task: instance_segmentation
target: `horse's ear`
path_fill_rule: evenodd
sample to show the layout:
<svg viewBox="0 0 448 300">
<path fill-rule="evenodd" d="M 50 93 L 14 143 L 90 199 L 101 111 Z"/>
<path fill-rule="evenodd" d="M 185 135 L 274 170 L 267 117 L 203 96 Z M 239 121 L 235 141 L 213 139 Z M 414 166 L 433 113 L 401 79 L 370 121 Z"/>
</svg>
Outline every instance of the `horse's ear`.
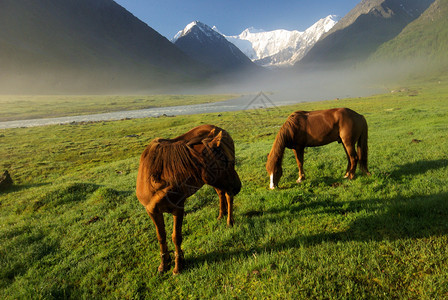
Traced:
<svg viewBox="0 0 448 300">
<path fill-rule="evenodd" d="M 213 139 L 210 143 L 210 146 L 213 147 L 219 147 L 222 139 L 222 131 L 220 131 Z"/>
</svg>

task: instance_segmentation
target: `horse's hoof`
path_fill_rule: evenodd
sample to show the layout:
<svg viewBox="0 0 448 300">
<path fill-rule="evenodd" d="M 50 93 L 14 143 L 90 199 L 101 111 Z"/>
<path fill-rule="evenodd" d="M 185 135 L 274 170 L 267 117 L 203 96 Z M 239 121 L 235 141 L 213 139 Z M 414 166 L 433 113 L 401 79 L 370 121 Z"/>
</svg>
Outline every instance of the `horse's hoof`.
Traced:
<svg viewBox="0 0 448 300">
<path fill-rule="evenodd" d="M 165 257 L 164 256 L 163 261 L 159 266 L 157 270 L 159 274 L 162 274 L 169 270 L 171 265 L 171 258 L 168 253 L 167 253 Z"/>
<path fill-rule="evenodd" d="M 226 217 L 228 213 L 227 214 L 227 210 L 222 212 L 218 215 L 217 219 L 218 221 Z"/>
<path fill-rule="evenodd" d="M 353 174 L 347 174 L 343 177 L 349 179 L 350 180 L 354 179 L 355 175 Z"/>
<path fill-rule="evenodd" d="M 176 276 L 180 274 L 181 272 L 178 270 L 174 269 L 173 272 L 173 276 Z"/>
<path fill-rule="evenodd" d="M 159 266 L 157 269 L 157 274 L 162 275 L 168 270 L 167 268 Z"/>
<path fill-rule="evenodd" d="M 180 253 L 175 253 L 175 266 L 173 270 L 173 275 L 177 275 L 181 273 L 181 272 L 184 267 L 185 263 L 183 251 L 178 252 Z"/>
</svg>

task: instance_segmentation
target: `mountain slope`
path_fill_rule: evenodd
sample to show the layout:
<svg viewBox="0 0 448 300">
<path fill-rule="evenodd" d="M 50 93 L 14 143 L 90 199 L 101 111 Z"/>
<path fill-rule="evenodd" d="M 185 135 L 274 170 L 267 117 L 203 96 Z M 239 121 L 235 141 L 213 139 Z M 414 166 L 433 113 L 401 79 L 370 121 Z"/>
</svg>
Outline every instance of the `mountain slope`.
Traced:
<svg viewBox="0 0 448 300">
<path fill-rule="evenodd" d="M 441 60 L 448 61 L 448 0 L 436 0 L 418 19 L 411 23 L 395 38 L 379 47 L 377 51 L 370 57 L 370 61 L 387 60 L 392 60 L 423 59 L 440 62 Z"/>
<path fill-rule="evenodd" d="M 226 36 L 227 39 L 238 47 L 251 59 L 258 64 L 267 67 L 271 67 L 288 66 L 293 64 L 302 58 L 324 33 L 328 32 L 337 22 L 338 17 L 331 15 L 320 20 L 303 32 L 295 30 L 294 31 L 282 30 L 266 31 L 249 28 L 243 31 L 240 35 L 234 36 Z"/>
<path fill-rule="evenodd" d="M 0 58 L 3 88 L 8 88 L 7 84 L 17 86 L 17 89 L 24 88 L 50 90 L 56 89 L 67 90 L 88 90 L 135 87 L 142 88 L 198 77 L 205 69 L 176 48 L 165 38 L 117 4 L 111 0 L 1 0 L 0 8 Z"/>
<path fill-rule="evenodd" d="M 229 72 L 247 70 L 256 68 L 256 65 L 252 63 L 250 59 L 234 45 L 225 39 L 225 37 L 207 25 L 197 21 L 196 21 L 189 24 L 175 36 L 172 42 L 180 49 L 193 58 L 200 62 L 205 64 L 218 71 Z"/>
<path fill-rule="evenodd" d="M 308 53 L 298 64 L 299 67 L 307 66 L 316 67 L 322 66 L 326 67 L 337 65 L 346 64 L 350 65 L 364 60 L 382 44 L 390 40 L 399 34 L 405 26 L 420 16 L 429 6 L 435 0 L 364 0 L 359 4 L 343 18 L 319 41 L 315 45 Z"/>
</svg>

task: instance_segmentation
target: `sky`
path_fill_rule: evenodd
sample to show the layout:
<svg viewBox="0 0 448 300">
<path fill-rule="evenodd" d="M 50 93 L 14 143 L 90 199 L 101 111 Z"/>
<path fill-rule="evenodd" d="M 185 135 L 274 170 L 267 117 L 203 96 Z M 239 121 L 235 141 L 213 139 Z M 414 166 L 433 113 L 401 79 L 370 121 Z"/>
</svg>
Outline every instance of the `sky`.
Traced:
<svg viewBox="0 0 448 300">
<path fill-rule="evenodd" d="M 258 29 L 271 30 L 280 29 L 304 31 L 320 19 L 330 15 L 336 15 L 343 17 L 362 0 L 280 0 L 276 1 L 252 0 L 176 0 L 114 0 L 151 27 L 167 38 L 172 39 L 177 32 L 181 30 L 188 24 L 194 21 L 200 21 L 210 26 L 216 26 L 220 32 L 226 35 L 238 35 L 245 29 L 251 27 Z"/>
</svg>

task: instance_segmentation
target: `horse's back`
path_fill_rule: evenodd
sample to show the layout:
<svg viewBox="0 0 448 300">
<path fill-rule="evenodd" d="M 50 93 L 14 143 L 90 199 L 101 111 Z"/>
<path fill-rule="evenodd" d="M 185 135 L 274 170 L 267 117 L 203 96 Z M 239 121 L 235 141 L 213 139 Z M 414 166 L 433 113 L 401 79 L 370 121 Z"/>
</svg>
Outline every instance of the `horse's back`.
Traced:
<svg viewBox="0 0 448 300">
<path fill-rule="evenodd" d="M 191 138 L 200 137 L 206 137 L 214 130 L 220 129 L 219 128 L 213 125 L 208 124 L 204 124 L 193 128 L 187 132 L 175 138 L 174 140 L 183 140 L 187 141 L 193 139 Z"/>
<path fill-rule="evenodd" d="M 349 108 L 337 108 L 336 110 L 335 108 L 335 113 L 337 113 L 346 118 L 350 118 L 355 120 L 362 119 L 363 117 L 362 115 L 353 110 Z"/>
<path fill-rule="evenodd" d="M 216 137 L 222 130 L 223 134 L 223 138 L 226 140 L 230 140 L 233 142 L 230 136 L 225 130 L 214 125 L 207 124 L 203 124 L 194 128 L 183 134 L 175 138 L 171 139 L 166 139 L 166 141 L 170 141 L 172 143 L 178 142 L 182 142 L 190 144 L 201 143 L 204 139 Z"/>
<path fill-rule="evenodd" d="M 334 141 L 339 140 L 345 136 L 358 136 L 365 126 L 366 122 L 363 116 L 348 108 L 332 108 L 332 109 L 309 111 L 294 111 L 289 117 L 287 122 L 294 126 L 294 130 L 297 134 L 295 138 L 296 143 L 303 144 L 310 146 L 320 146 Z"/>
<path fill-rule="evenodd" d="M 355 126 L 359 126 L 360 124 L 365 122 L 365 118 L 360 114 L 353 110 L 352 109 L 343 107 L 344 108 L 336 108 L 324 110 L 313 111 L 309 112 L 303 111 L 300 113 L 305 114 L 305 113 L 311 118 L 318 119 L 328 124 L 340 125 L 344 123 L 350 123 Z"/>
</svg>

